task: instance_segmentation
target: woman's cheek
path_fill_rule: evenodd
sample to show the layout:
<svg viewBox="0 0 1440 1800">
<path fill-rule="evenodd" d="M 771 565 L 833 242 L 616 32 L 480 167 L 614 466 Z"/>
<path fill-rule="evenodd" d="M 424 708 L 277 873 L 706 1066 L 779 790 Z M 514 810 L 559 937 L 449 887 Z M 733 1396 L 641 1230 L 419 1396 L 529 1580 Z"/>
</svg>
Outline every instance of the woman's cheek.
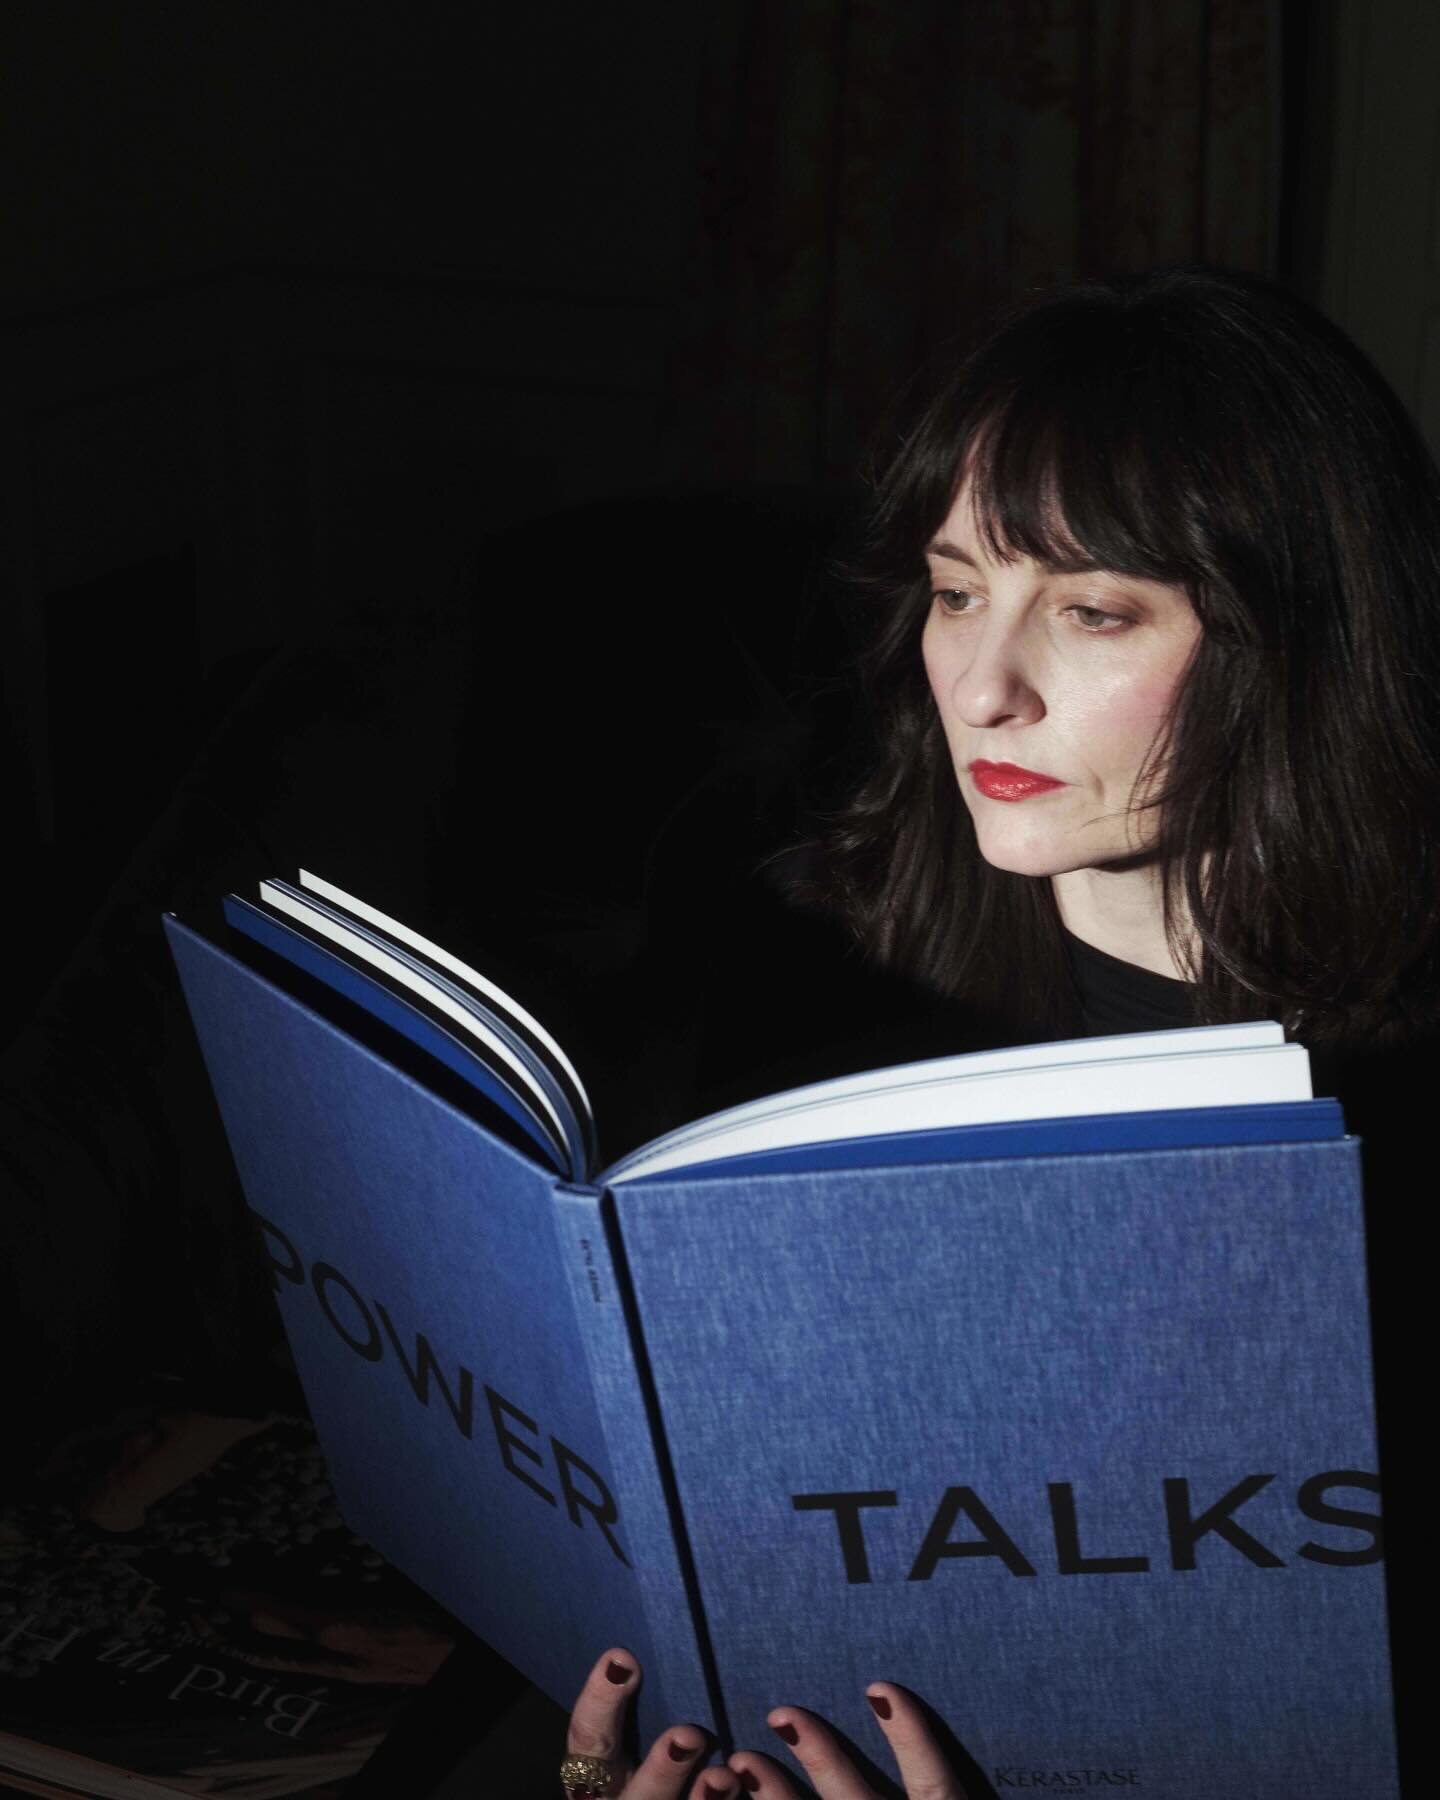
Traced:
<svg viewBox="0 0 1440 1800">
<path fill-rule="evenodd" d="M 1143 678 L 1134 677 L 1115 684 L 1097 703 L 1091 717 L 1093 729 L 1108 736 L 1113 743 L 1122 742 L 1146 750 L 1167 719 L 1178 687 L 1178 675 L 1163 671 Z"/>
</svg>

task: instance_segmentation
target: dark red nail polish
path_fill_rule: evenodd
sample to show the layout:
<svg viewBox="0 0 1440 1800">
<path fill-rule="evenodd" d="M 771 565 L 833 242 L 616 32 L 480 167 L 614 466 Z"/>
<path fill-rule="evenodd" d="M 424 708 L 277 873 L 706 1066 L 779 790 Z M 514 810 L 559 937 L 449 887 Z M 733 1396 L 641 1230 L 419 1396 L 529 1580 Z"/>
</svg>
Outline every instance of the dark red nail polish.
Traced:
<svg viewBox="0 0 1440 1800">
<path fill-rule="evenodd" d="M 784 1723 L 772 1728 L 781 1739 L 791 1746 L 797 1745 L 799 1740 L 799 1733 L 792 1724 Z"/>
<path fill-rule="evenodd" d="M 892 1715 L 892 1706 L 888 1699 L 883 1696 L 866 1695 L 870 1705 L 879 1719 L 889 1719 Z"/>
<path fill-rule="evenodd" d="M 740 1779 L 744 1787 L 749 1791 L 753 1792 L 758 1790 L 760 1785 L 760 1778 L 750 1770 L 739 1771 Z"/>
<path fill-rule="evenodd" d="M 607 1665 L 605 1673 L 608 1680 L 617 1685 L 621 1685 L 629 1679 L 631 1671 L 626 1667 L 611 1660 Z"/>
<path fill-rule="evenodd" d="M 682 1762 L 692 1759 L 698 1752 L 699 1746 L 692 1747 L 684 1745 L 672 1740 L 668 1745 L 668 1754 L 671 1761 Z"/>
</svg>

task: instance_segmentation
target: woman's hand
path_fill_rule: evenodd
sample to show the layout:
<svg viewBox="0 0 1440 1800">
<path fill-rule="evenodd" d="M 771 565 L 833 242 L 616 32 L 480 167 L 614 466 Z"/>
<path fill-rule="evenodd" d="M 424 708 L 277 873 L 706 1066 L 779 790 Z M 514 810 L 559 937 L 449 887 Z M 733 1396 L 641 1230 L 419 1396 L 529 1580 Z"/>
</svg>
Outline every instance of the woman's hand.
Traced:
<svg viewBox="0 0 1440 1800">
<path fill-rule="evenodd" d="M 571 1715 L 567 1737 L 567 1758 L 595 1758 L 609 1769 L 589 1788 L 582 1777 L 565 1783 L 572 1800 L 589 1795 L 609 1800 L 677 1800 L 686 1792 L 708 1742 L 706 1733 L 693 1724 L 674 1725 L 661 1734 L 637 1768 L 630 1770 L 621 1750 L 625 1714 L 641 1682 L 637 1661 L 626 1651 L 616 1648 L 603 1654 L 590 1672 Z M 693 1788 L 692 1800 L 737 1800 L 743 1778 L 726 1768 L 705 1769 Z"/>
<path fill-rule="evenodd" d="M 680 1800 L 705 1748 L 707 1735 L 693 1724 L 675 1725 L 662 1734 L 633 1773 L 619 1757 L 625 1715 L 641 1679 L 636 1660 L 624 1649 L 605 1652 L 591 1671 L 570 1719 L 568 1754 L 596 1758 L 613 1770 L 610 1786 L 589 1790 L 605 1800 Z M 878 1681 L 865 1690 L 867 1698 L 887 1738 L 908 1800 L 966 1800 L 964 1789 L 949 1768 L 914 1699 L 904 1689 Z M 819 1716 L 794 1706 L 777 1706 L 766 1721 L 790 1750 L 821 1800 L 877 1800 L 873 1789 L 860 1774 L 833 1731 Z M 797 1800 L 798 1790 L 776 1761 L 753 1750 L 738 1750 L 725 1768 L 704 1768 L 691 1793 L 691 1800 L 729 1800 L 753 1794 L 760 1800 Z M 581 1800 L 584 1788 L 571 1785 L 572 1800 Z"/>
<path fill-rule="evenodd" d="M 949 1767 L 912 1696 L 892 1683 L 874 1682 L 866 1689 L 866 1697 L 889 1743 L 908 1800 L 966 1800 L 965 1791 Z M 767 1714 L 767 1723 L 787 1745 L 821 1800 L 876 1800 L 875 1791 L 859 1772 L 830 1727 L 815 1714 L 794 1706 L 779 1706 Z M 737 1751 L 728 1761 L 748 1793 L 760 1800 L 796 1800 L 797 1789 L 774 1760 L 755 1751 Z"/>
</svg>

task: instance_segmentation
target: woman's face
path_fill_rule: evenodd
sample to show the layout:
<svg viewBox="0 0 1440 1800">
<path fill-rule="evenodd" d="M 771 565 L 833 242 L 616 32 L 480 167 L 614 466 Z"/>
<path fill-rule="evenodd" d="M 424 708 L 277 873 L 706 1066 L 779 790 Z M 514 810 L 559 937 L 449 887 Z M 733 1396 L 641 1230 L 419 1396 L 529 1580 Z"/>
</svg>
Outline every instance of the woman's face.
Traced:
<svg viewBox="0 0 1440 1800">
<path fill-rule="evenodd" d="M 1130 812 L 1137 777 L 1170 712 L 1201 630 L 1183 588 L 1095 569 L 1066 573 L 1024 557 L 1000 562 L 986 548 L 964 486 L 947 519 L 926 551 L 933 598 L 923 637 L 923 656 L 963 799 L 972 817 L 982 855 L 997 868 L 1039 877 L 1120 864 L 1144 855 L 1155 835 L 1155 815 Z"/>
</svg>

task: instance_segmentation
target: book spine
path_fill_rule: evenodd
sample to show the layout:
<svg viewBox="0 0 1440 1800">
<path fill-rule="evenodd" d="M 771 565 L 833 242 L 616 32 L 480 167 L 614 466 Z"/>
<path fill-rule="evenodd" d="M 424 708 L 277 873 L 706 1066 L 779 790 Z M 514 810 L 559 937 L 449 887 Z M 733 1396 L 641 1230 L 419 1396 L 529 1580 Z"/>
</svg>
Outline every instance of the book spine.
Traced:
<svg viewBox="0 0 1440 1800">
<path fill-rule="evenodd" d="M 705 1624 L 659 1412 L 648 1373 L 643 1340 L 614 1217 L 612 1197 L 558 1184 L 554 1192 L 557 1233 L 617 1492 L 626 1550 L 633 1562 L 657 1667 L 647 1669 L 639 1703 L 642 1745 L 669 1724 L 687 1720 L 709 1730 L 727 1747 L 729 1740 Z"/>
</svg>

